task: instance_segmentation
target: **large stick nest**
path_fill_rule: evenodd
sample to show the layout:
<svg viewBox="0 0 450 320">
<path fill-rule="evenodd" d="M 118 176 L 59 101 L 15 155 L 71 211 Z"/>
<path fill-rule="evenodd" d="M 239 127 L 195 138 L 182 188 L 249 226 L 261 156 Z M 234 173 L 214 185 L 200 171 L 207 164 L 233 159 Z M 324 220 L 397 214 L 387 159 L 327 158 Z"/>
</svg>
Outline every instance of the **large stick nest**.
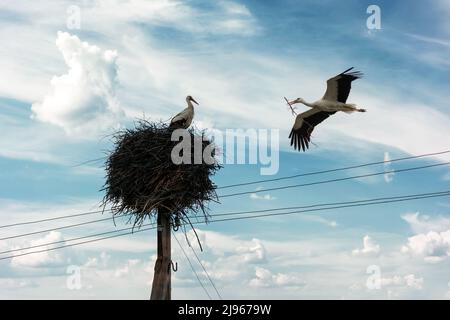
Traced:
<svg viewBox="0 0 450 320">
<path fill-rule="evenodd" d="M 160 210 L 170 213 L 172 222 L 179 226 L 181 221 L 189 220 L 189 213 L 197 214 L 201 213 L 206 222 L 208 217 L 207 208 L 207 202 L 211 200 L 217 201 L 216 187 L 210 178 L 221 166 L 215 161 L 205 161 L 202 156 L 201 163 L 194 163 L 194 157 L 198 158 L 198 154 L 208 148 L 210 155 L 214 158 L 214 149 L 204 133 L 191 129 L 186 131 L 191 140 L 190 163 L 175 164 L 172 160 L 171 155 L 173 149 L 180 141 L 170 141 L 173 129 L 163 123 L 155 123 L 141 120 L 136 123 L 134 128 L 122 130 L 116 133 L 113 138 L 115 148 L 110 154 L 106 162 L 106 181 L 103 189 L 106 193 L 103 200 L 104 205 L 110 204 L 114 216 L 121 215 L 129 215 L 132 221 L 134 217 L 134 225 L 141 226 L 146 218 L 150 218 Z"/>
</svg>

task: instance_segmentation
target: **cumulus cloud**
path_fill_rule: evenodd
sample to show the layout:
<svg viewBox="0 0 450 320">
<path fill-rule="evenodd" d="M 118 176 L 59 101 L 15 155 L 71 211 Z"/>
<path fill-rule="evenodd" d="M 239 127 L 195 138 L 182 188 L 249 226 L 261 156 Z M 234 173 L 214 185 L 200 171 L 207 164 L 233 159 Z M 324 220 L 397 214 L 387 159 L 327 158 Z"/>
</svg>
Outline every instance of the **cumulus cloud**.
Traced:
<svg viewBox="0 0 450 320">
<path fill-rule="evenodd" d="M 423 286 L 423 282 L 424 282 L 423 278 L 418 278 L 413 274 L 407 274 L 409 275 L 402 276 L 394 275 L 396 276 L 386 278 L 382 278 L 380 279 L 380 283 L 382 287 L 395 286 L 402 286 L 420 290 Z"/>
<path fill-rule="evenodd" d="M 266 262 L 266 250 L 264 246 L 260 240 L 256 239 L 252 239 L 252 242 L 255 244 L 251 246 L 241 246 L 237 248 L 237 252 L 243 255 L 243 260 L 248 263 L 261 263 Z"/>
<path fill-rule="evenodd" d="M 393 181 L 395 173 L 393 171 L 392 173 L 391 165 L 390 156 L 389 152 L 385 152 L 384 155 L 384 169 L 386 172 L 384 175 L 384 179 L 386 183 L 389 183 Z"/>
<path fill-rule="evenodd" d="M 270 271 L 266 269 L 259 267 L 255 267 L 255 277 L 249 281 L 249 285 L 252 287 L 281 287 L 279 286 L 288 287 L 303 287 L 306 283 L 301 278 L 294 274 L 288 274 L 280 273 L 274 274 Z"/>
<path fill-rule="evenodd" d="M 117 52 L 112 50 L 103 50 L 96 46 L 81 41 L 78 37 L 65 32 L 58 32 L 56 45 L 61 53 L 68 68 L 67 73 L 60 76 L 54 76 L 50 83 L 50 90 L 41 102 L 37 102 L 32 105 L 32 117 L 41 121 L 62 127 L 69 134 L 85 137 L 90 133 L 118 126 L 120 120 L 124 114 L 120 107 L 115 95 L 117 84 Z"/>
<path fill-rule="evenodd" d="M 356 256 L 369 255 L 375 255 L 379 253 L 380 251 L 380 246 L 374 241 L 372 239 L 369 235 L 365 235 L 363 239 L 363 247 L 361 248 L 353 249 L 352 254 Z"/>
<path fill-rule="evenodd" d="M 92 257 L 88 258 L 88 259 L 84 265 L 84 267 L 89 268 L 105 268 L 107 267 L 111 257 L 110 255 L 103 251 L 102 251 L 99 256 L 100 257 Z"/>
<path fill-rule="evenodd" d="M 439 232 L 431 231 L 427 233 L 418 234 L 408 238 L 408 243 L 400 249 L 402 252 L 417 256 L 423 257 L 426 262 L 439 262 L 444 260 L 450 256 L 450 230 L 443 232 Z"/>
<path fill-rule="evenodd" d="M 28 279 L 20 279 L 7 278 L 3 279 L 0 279 L 0 287 L 4 289 L 10 289 L 8 290 L 14 289 L 33 288 L 38 287 L 38 284 L 34 281 L 32 281 Z"/>
<path fill-rule="evenodd" d="M 54 250 L 50 251 L 46 251 L 23 256 L 19 256 L 12 258 L 11 263 L 11 267 L 30 267 L 34 268 L 45 267 L 54 267 L 61 266 L 67 263 L 68 259 L 64 252 L 60 250 Z M 54 245 L 46 245 L 45 244 L 54 242 L 58 242 L 58 246 L 65 245 L 64 238 L 60 232 L 52 231 L 43 237 L 35 240 L 30 241 L 29 244 L 25 245 L 24 248 L 32 246 L 38 246 L 43 245 L 45 246 L 39 247 L 39 250 L 44 250 L 49 249 L 56 246 Z M 23 253 L 30 252 L 30 250 L 24 249 L 15 253 L 15 255 L 19 255 Z"/>
<path fill-rule="evenodd" d="M 114 276 L 117 278 L 123 277 L 129 274 L 133 267 L 137 266 L 140 262 L 140 260 L 138 259 L 129 259 L 124 266 L 117 268 L 114 273 Z"/>
<path fill-rule="evenodd" d="M 277 199 L 274 197 L 269 194 L 261 195 L 256 193 L 252 193 L 251 195 L 250 193 L 250 198 L 254 200 L 266 200 L 268 201 Z"/>
<path fill-rule="evenodd" d="M 437 231 L 435 232 L 445 231 L 450 229 L 450 219 L 445 217 L 440 216 L 436 217 L 431 217 L 427 215 L 422 215 L 418 212 L 413 213 L 406 213 L 400 217 L 409 224 L 411 228 L 414 233 L 425 233 L 431 231 Z"/>
</svg>

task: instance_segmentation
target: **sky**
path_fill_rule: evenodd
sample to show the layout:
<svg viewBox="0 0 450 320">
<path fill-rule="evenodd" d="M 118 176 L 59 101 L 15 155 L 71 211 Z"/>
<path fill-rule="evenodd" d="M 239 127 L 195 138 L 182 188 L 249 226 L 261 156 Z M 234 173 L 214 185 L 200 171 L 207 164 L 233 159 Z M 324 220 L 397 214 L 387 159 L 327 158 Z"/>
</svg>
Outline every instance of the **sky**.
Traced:
<svg viewBox="0 0 450 320">
<path fill-rule="evenodd" d="M 193 125 L 212 134 L 230 129 L 270 130 L 279 136 L 270 150 L 279 153 L 275 175 L 262 175 L 263 164 L 225 164 L 212 180 L 220 186 L 450 150 L 450 110 L 447 94 L 450 83 L 450 4 L 447 0 L 419 1 L 262 1 L 96 0 L 74 1 L 2 1 L 0 5 L 0 78 L 0 226 L 97 210 L 103 197 L 105 155 L 112 149 L 111 133 L 133 126 L 135 120 L 166 121 L 185 107 L 185 96 L 192 95 L 199 103 Z M 180 231 L 175 234 L 212 298 L 218 298 L 188 244 L 188 239 L 224 299 L 449 299 L 450 293 L 450 201 L 447 196 L 420 200 L 233 221 L 199 224 L 196 229 L 204 249 L 201 253 L 191 230 L 185 235 Z M 149 299 L 156 252 L 156 231 L 148 231 L 66 248 L 0 260 L 0 299 Z M 368 199 L 449 190 L 450 169 L 445 165 L 414 171 L 394 173 L 311 186 L 269 191 L 262 189 L 449 162 L 450 154 L 444 154 L 326 174 L 218 190 L 219 202 L 209 204 L 211 214 Z M 283 100 L 300 97 L 312 102 L 323 96 L 327 79 L 351 67 L 364 72 L 364 78 L 354 82 L 348 101 L 366 109 L 367 113 L 335 114 L 315 129 L 312 139 L 315 144 L 304 154 L 290 148 L 288 136 L 294 119 Z M 129 227 L 125 220 L 105 221 L 8 239 L 3 238 L 109 217 L 107 212 L 33 224 L 0 228 L 0 252 L 14 250 L 14 254 L 25 253 L 27 247 L 53 248 L 48 243 L 70 244 L 70 239 Z M 208 299 L 174 238 L 172 259 L 179 264 L 172 281 L 174 299 Z M 221 195 L 242 191 L 248 194 L 221 199 Z M 378 6 L 380 16 L 374 17 L 370 5 Z M 380 28 L 374 28 L 372 17 L 380 20 Z M 0 259 L 12 254 L 0 253 Z"/>
</svg>

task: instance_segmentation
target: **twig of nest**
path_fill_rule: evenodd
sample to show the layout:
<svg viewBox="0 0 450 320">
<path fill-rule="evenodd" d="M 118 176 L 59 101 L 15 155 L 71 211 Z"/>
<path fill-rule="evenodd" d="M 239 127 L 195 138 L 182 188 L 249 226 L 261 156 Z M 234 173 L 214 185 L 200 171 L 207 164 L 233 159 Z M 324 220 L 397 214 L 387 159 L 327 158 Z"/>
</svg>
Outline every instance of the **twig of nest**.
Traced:
<svg viewBox="0 0 450 320">
<path fill-rule="evenodd" d="M 188 213 L 192 213 L 196 216 L 201 213 L 206 223 L 208 219 L 207 205 L 209 201 L 218 201 L 216 187 L 210 178 L 221 166 L 215 161 L 205 161 L 202 156 L 199 163 L 199 153 L 210 152 L 210 158 L 214 158 L 214 148 L 203 132 L 197 132 L 193 129 L 185 130 L 190 142 L 190 150 L 183 149 L 180 154 L 192 160 L 177 164 L 173 162 L 172 151 L 180 142 L 171 139 L 174 129 L 163 123 L 156 123 L 143 120 L 139 120 L 132 129 L 127 129 L 117 132 L 114 136 L 114 149 L 106 160 L 106 181 L 102 191 L 106 191 L 102 205 L 110 204 L 113 216 L 129 215 L 134 227 L 142 225 L 146 218 L 151 218 L 160 210 L 170 214 L 172 225 L 181 226 L 181 222 L 190 224 Z M 189 155 L 182 153 L 187 151 Z"/>
</svg>

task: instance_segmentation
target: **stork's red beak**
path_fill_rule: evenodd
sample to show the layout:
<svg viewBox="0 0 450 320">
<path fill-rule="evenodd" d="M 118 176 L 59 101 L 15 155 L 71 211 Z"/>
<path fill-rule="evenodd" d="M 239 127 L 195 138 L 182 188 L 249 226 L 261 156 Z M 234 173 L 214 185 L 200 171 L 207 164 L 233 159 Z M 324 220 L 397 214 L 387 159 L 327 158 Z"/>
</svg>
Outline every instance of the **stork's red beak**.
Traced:
<svg viewBox="0 0 450 320">
<path fill-rule="evenodd" d="M 191 97 L 190 100 L 196 104 L 199 105 L 194 98 Z"/>
</svg>

